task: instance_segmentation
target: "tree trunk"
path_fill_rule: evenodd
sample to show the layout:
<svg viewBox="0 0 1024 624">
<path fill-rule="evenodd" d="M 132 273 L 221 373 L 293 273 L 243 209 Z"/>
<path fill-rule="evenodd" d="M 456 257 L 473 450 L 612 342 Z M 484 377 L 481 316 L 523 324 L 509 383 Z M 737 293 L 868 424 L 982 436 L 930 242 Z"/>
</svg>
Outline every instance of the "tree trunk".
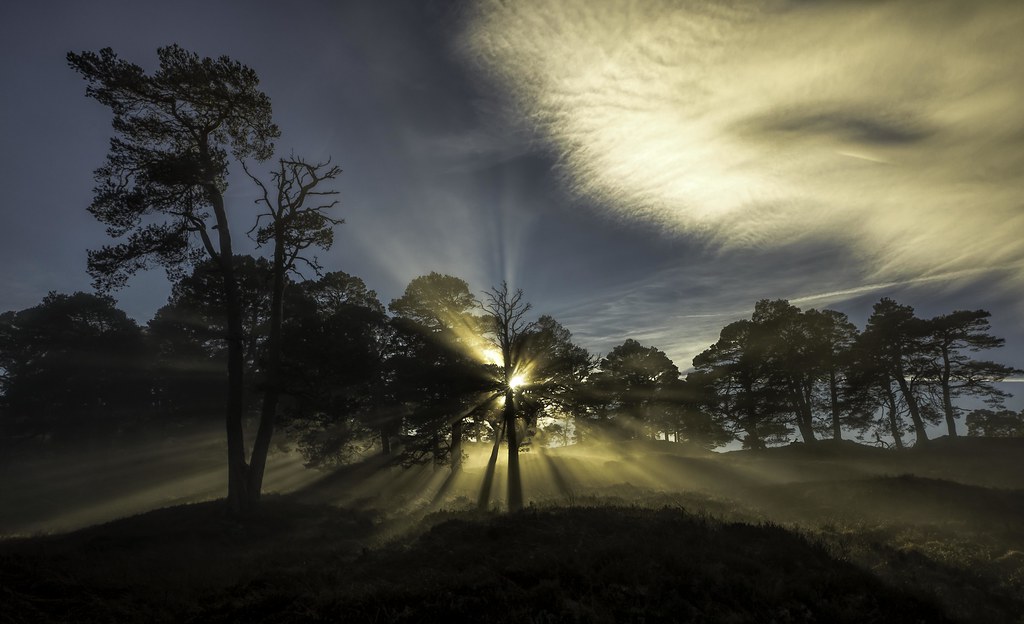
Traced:
<svg viewBox="0 0 1024 624">
<path fill-rule="evenodd" d="M 902 440 L 900 428 L 898 422 L 898 414 L 894 395 L 890 388 L 886 388 L 886 394 L 888 405 L 888 418 L 891 434 L 893 436 L 895 444 L 898 450 L 903 450 L 904 446 Z"/>
<path fill-rule="evenodd" d="M 511 388 L 506 388 L 505 399 L 504 416 L 508 448 L 508 503 L 509 511 L 517 511 L 523 508 L 523 495 L 518 453 L 518 439 L 516 429 L 516 413 L 513 398 L 513 392 Z"/>
<path fill-rule="evenodd" d="M 941 378 L 943 405 L 946 423 L 949 437 L 958 437 L 955 420 L 956 413 L 951 401 L 950 379 L 951 375 L 951 367 L 948 349 L 944 345 L 942 350 L 943 360 L 943 369 Z"/>
<path fill-rule="evenodd" d="M 248 467 L 246 462 L 242 421 L 244 410 L 244 338 L 241 301 L 234 269 L 234 262 L 231 240 L 223 198 L 216 186 L 212 184 L 207 187 L 217 224 L 219 248 L 218 263 L 221 273 L 227 325 L 228 367 L 228 383 L 226 421 L 226 430 L 228 450 L 228 488 L 227 505 L 229 514 L 236 515 L 245 513 L 248 509 Z"/>
<path fill-rule="evenodd" d="M 763 449 L 767 447 L 760 436 L 756 424 L 753 418 L 748 416 L 748 423 L 742 427 L 747 434 L 743 444 L 748 448 L 753 449 Z"/>
<path fill-rule="evenodd" d="M 461 417 L 452 423 L 451 459 L 451 468 L 452 472 L 456 472 L 461 468 L 462 462 L 463 419 Z"/>
<path fill-rule="evenodd" d="M 803 441 L 808 444 L 812 444 L 816 442 L 813 431 L 813 427 L 808 420 L 805 415 L 801 413 L 798 416 L 798 420 L 797 424 Z"/>
<path fill-rule="evenodd" d="M 792 394 L 793 399 L 792 404 L 796 417 L 798 429 L 804 442 L 808 444 L 813 444 L 816 440 L 813 430 L 813 415 L 809 404 L 805 399 L 802 388 L 798 387 Z"/>
<path fill-rule="evenodd" d="M 916 444 L 927 444 L 929 441 L 925 427 L 916 398 L 902 374 L 897 374 L 895 378 L 907 404 L 915 430 L 916 440 Z"/>
<path fill-rule="evenodd" d="M 829 373 L 830 405 L 832 419 L 833 439 L 838 441 L 842 439 L 842 435 L 838 396 L 838 387 L 835 370 L 833 367 Z"/>
<path fill-rule="evenodd" d="M 388 456 L 392 454 L 391 441 L 387 425 L 382 425 L 379 429 L 379 433 L 382 449 L 382 455 Z"/>
<path fill-rule="evenodd" d="M 478 499 L 478 509 L 482 511 L 486 511 L 488 507 L 490 499 L 490 494 L 493 482 L 500 445 L 504 436 L 505 426 L 504 421 L 501 426 L 495 431 L 495 437 L 491 453 L 481 486 L 481 490 Z"/>
<path fill-rule="evenodd" d="M 249 504 L 256 504 L 260 499 L 267 458 L 275 426 L 281 387 L 280 373 L 281 355 L 281 339 L 283 319 L 283 303 L 286 271 L 284 251 L 284 233 L 279 231 L 275 236 L 275 246 L 273 267 L 270 323 L 266 354 L 266 374 L 264 394 L 259 426 L 250 460 L 248 491 Z"/>
</svg>

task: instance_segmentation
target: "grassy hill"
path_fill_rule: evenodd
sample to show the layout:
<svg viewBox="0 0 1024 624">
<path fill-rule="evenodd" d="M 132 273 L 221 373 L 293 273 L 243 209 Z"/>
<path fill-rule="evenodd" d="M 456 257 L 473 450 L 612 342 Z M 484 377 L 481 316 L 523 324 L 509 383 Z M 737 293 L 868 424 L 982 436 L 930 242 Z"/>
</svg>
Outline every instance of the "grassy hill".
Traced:
<svg viewBox="0 0 1024 624">
<path fill-rule="evenodd" d="M 166 509 L 72 534 L 6 544 L 0 562 L 6 622 L 84 621 L 215 622 L 398 621 L 503 621 L 946 622 L 942 609 L 918 590 L 891 587 L 858 566 L 838 558 L 827 545 L 776 525 L 731 523 L 677 509 L 612 506 L 534 509 L 515 514 L 449 512 L 426 515 L 416 531 L 379 545 L 373 540 L 380 525 L 367 515 L 277 500 L 268 503 L 260 516 L 243 525 L 225 521 L 214 503 Z"/>
<path fill-rule="evenodd" d="M 480 464 L 470 461 L 464 474 L 452 480 L 445 469 L 395 470 L 375 460 L 342 469 L 284 495 L 268 497 L 258 515 L 241 523 L 224 517 L 219 501 L 174 506 L 65 534 L 4 540 L 0 546 L 0 622 L 208 622 L 405 621 L 612 622 L 621 621 L 766 622 L 1024 622 L 1024 489 L 1011 487 L 1020 476 L 1018 447 L 968 449 L 954 440 L 925 451 L 897 454 L 847 444 L 713 455 L 675 445 L 639 443 L 613 447 L 570 448 L 523 457 L 531 507 L 515 515 L 474 509 Z"/>
</svg>

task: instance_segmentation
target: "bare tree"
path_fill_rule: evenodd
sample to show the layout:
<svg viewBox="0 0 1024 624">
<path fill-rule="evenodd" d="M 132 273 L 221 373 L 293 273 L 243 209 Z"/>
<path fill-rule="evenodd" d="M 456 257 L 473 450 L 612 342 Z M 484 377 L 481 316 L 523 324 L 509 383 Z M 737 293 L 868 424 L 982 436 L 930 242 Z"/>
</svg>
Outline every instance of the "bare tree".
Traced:
<svg viewBox="0 0 1024 624">
<path fill-rule="evenodd" d="M 534 323 L 526 321 L 526 315 L 532 307 L 530 303 L 523 301 L 523 292 L 520 288 L 511 294 L 507 282 L 503 281 L 500 287 L 493 287 L 479 304 L 491 321 L 490 333 L 501 355 L 501 383 L 505 397 L 502 420 L 508 446 L 508 506 L 510 511 L 520 510 L 523 505 L 522 483 L 519 465 L 519 441 L 516 430 L 517 409 L 515 391 L 517 385 L 518 357 L 523 336 L 533 329 Z M 496 454 L 492 454 L 492 464 L 496 459 Z M 480 497 L 486 505 L 485 496 Z"/>
<path fill-rule="evenodd" d="M 304 256 L 303 252 L 312 247 L 327 250 L 333 245 L 335 226 L 342 224 L 343 220 L 330 217 L 326 212 L 338 204 L 338 191 L 322 189 L 322 185 L 336 179 L 341 174 L 341 168 L 328 162 L 310 163 L 296 156 L 278 160 L 278 169 L 270 173 L 270 188 L 246 168 L 246 172 L 263 192 L 256 202 L 268 210 L 258 216 L 256 223 L 249 233 L 260 246 L 273 243 L 271 304 L 268 335 L 264 358 L 264 391 L 260 422 L 249 464 L 247 493 L 252 501 L 259 500 L 267 457 L 276 422 L 277 408 L 281 391 L 281 342 L 284 294 L 288 272 L 296 272 L 296 264 L 301 261 L 319 275 L 322 270 L 316 259 Z"/>
</svg>

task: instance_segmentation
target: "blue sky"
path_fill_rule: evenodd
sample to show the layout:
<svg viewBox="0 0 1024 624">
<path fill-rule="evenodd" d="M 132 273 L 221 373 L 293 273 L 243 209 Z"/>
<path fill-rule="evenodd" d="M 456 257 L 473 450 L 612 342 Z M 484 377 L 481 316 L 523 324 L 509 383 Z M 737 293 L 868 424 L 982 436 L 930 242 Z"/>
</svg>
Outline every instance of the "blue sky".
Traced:
<svg viewBox="0 0 1024 624">
<path fill-rule="evenodd" d="M 760 298 L 788 298 L 802 307 L 833 307 L 862 327 L 872 303 L 885 295 L 914 306 L 923 317 L 966 308 L 991 310 L 994 332 L 1009 342 L 993 359 L 1024 366 L 1021 287 L 1024 276 L 1024 63 L 1024 6 L 999 2 L 773 3 L 567 2 L 219 3 L 75 2 L 5 3 L 1 9 L 0 180 L 7 195 L 0 220 L 0 310 L 28 308 L 50 291 L 88 290 L 84 254 L 108 239 L 88 213 L 94 169 L 102 163 L 111 132 L 108 111 L 84 95 L 84 85 L 63 60 L 66 52 L 112 47 L 120 56 L 152 68 L 157 47 L 175 42 L 208 57 L 226 54 L 257 70 L 283 133 L 278 148 L 314 159 L 332 158 L 343 167 L 338 215 L 346 220 L 322 264 L 360 276 L 388 303 L 414 277 L 434 270 L 464 277 L 478 292 L 504 279 L 523 289 L 538 313 L 551 313 L 594 351 L 605 352 L 630 336 L 667 351 L 681 369 L 730 322 L 747 316 Z M 140 274 L 116 297 L 142 323 L 165 301 L 170 287 L 161 271 Z M 228 198 L 239 240 L 253 214 L 254 191 L 243 177 L 232 175 Z"/>
</svg>

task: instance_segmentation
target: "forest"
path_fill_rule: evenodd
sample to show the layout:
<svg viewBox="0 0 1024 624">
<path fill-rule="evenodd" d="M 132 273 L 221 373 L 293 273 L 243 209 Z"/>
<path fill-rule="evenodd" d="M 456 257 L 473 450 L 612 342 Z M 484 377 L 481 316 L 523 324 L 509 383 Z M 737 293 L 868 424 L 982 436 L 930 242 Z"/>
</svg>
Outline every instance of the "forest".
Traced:
<svg viewBox="0 0 1024 624">
<path fill-rule="evenodd" d="M 458 277 L 433 273 L 412 279 L 402 296 L 385 306 L 360 278 L 338 271 L 323 271 L 314 280 L 285 280 L 279 362 L 272 382 L 267 360 L 273 271 L 267 258 L 234 257 L 242 307 L 245 419 L 258 420 L 270 382 L 275 384 L 282 443 L 296 445 L 310 466 L 339 466 L 378 452 L 404 465 L 427 462 L 458 470 L 464 442 L 479 444 L 515 440 L 521 449 L 640 439 L 685 442 L 711 449 L 739 440 L 744 448 L 848 438 L 886 447 L 928 444 L 930 425 L 953 437 L 964 433 L 962 399 L 971 398 L 992 405 L 966 413 L 967 435 L 1017 438 L 1024 435 L 1024 416 L 998 407 L 1006 395 L 994 385 L 1019 370 L 974 355 L 1003 345 L 991 334 L 986 310 L 960 310 L 929 319 L 916 318 L 913 308 L 883 297 L 861 331 L 838 311 L 801 310 L 784 300 L 757 301 L 751 318 L 724 326 L 718 341 L 697 356 L 687 375 L 658 348 L 629 338 L 601 357 L 574 343 L 570 332 L 551 316 L 528 317 L 531 305 L 504 284 L 478 296 Z M 228 357 L 217 266 L 205 261 L 175 283 L 169 302 L 143 327 L 128 317 L 108 294 L 49 294 L 38 306 L 0 316 L 0 364 L 5 372 L 3 389 L 4 439 L 21 442 L 108 435 L 122 429 L 159 428 L 169 423 L 209 418 L 222 411 Z"/>
<path fill-rule="evenodd" d="M 11 621 L 476 621 L 1019 621 L 1024 583 L 1020 458 L 1024 413 L 1006 409 L 999 383 L 1024 371 L 990 358 L 1005 340 L 993 335 L 987 310 L 955 310 L 928 319 L 887 296 L 880 299 L 862 328 L 834 309 L 802 309 L 783 299 L 762 299 L 690 362 L 673 362 L 662 348 L 626 336 L 606 353 L 592 353 L 526 293 L 503 281 L 477 293 L 459 276 L 430 272 L 411 279 L 401 295 L 385 304 L 363 279 L 317 260 L 343 223 L 338 198 L 339 165 L 292 154 L 275 158 L 281 133 L 255 71 L 227 57 L 210 59 L 173 45 L 159 50 L 159 69 L 150 73 L 108 50 L 67 54 L 68 65 L 86 81 L 86 95 L 111 112 L 113 136 L 88 209 L 112 240 L 88 253 L 87 268 L 96 292 L 51 293 L 35 306 L 0 314 L 0 449 L 7 501 L 0 552 L 0 584 Z M 172 284 L 169 300 L 143 325 L 120 309 L 114 296 L 136 273 L 163 268 Z M 34 504 L 67 513 L 66 533 L 41 534 Z M 218 477 L 167 482 L 156 465 L 186 472 L 199 463 Z M 256 209 L 229 208 L 228 180 L 249 187 Z M 239 254 L 242 235 L 257 251 Z"/>
</svg>

